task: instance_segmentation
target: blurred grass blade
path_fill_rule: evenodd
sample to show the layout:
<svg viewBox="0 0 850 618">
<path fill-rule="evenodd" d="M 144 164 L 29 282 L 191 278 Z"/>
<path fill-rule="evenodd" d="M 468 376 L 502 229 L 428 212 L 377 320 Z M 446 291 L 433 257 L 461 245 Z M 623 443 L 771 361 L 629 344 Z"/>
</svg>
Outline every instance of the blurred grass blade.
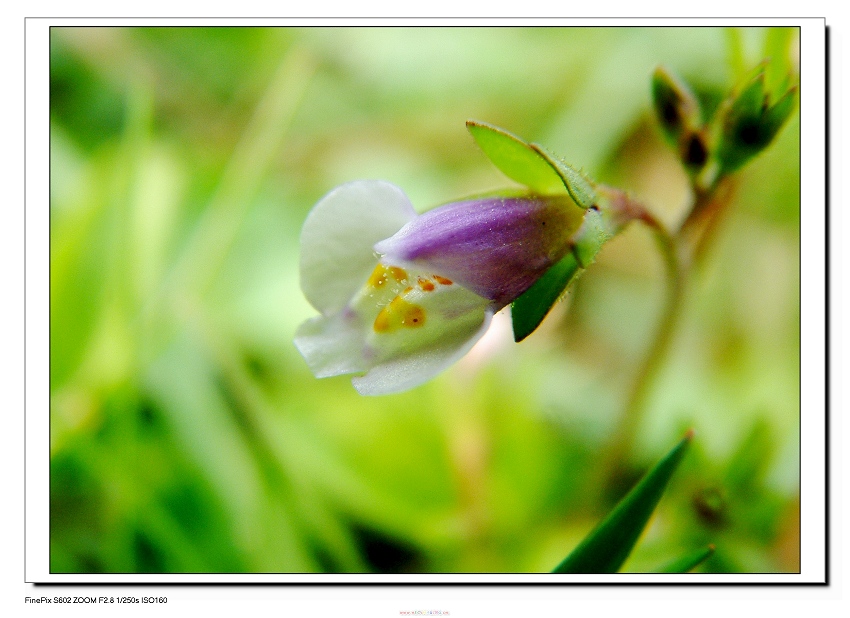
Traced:
<svg viewBox="0 0 850 618">
<path fill-rule="evenodd" d="M 715 545 L 709 545 L 706 547 L 686 555 L 670 563 L 659 572 L 663 573 L 688 573 L 701 564 L 715 553 Z"/>
<path fill-rule="evenodd" d="M 288 131 L 316 69 L 316 63 L 309 51 L 295 46 L 284 58 L 254 110 L 221 176 L 221 180 L 192 237 L 188 242 L 173 274 L 173 289 L 187 288 L 200 292 L 206 290 L 217 273 L 231 246 L 265 176 L 275 165 L 275 157 L 283 150 Z"/>
<path fill-rule="evenodd" d="M 766 91 L 774 95 L 778 92 L 787 90 L 788 85 L 783 83 L 788 75 L 794 71 L 792 63 L 792 53 L 791 49 L 794 43 L 796 28 L 788 27 L 774 27 L 767 30 L 763 47 L 762 56 L 769 61 L 766 66 Z"/>
<path fill-rule="evenodd" d="M 469 120 L 466 124 L 468 129 L 485 154 L 498 169 L 511 179 L 524 185 L 539 193 L 563 193 L 564 185 L 559 175 L 549 162 L 527 143 L 516 136 L 498 127 L 485 123 Z"/>
<path fill-rule="evenodd" d="M 728 27 L 724 29 L 726 41 L 728 63 L 732 76 L 739 80 L 746 72 L 746 63 L 743 36 L 740 28 L 734 27 Z"/>
<path fill-rule="evenodd" d="M 554 569 L 552 573 L 614 573 L 618 571 L 630 553 L 661 497 L 672 475 L 676 470 L 692 439 L 694 433 L 690 430 L 678 445 L 648 473 L 643 478 L 618 504 L 610 514 Z"/>
<path fill-rule="evenodd" d="M 536 282 L 531 287 L 512 303 L 511 312 L 514 337 L 516 342 L 522 341 L 536 329 L 569 285 L 575 278 L 580 270 L 579 266 L 573 253 L 569 253 L 552 267 Z"/>
</svg>

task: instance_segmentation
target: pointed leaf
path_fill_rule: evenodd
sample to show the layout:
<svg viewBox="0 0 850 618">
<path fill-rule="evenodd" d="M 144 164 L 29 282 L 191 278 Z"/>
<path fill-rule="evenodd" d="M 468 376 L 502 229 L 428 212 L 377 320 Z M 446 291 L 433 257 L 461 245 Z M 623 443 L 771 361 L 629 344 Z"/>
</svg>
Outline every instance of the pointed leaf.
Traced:
<svg viewBox="0 0 850 618">
<path fill-rule="evenodd" d="M 774 104 L 767 110 L 763 121 L 771 140 L 776 136 L 781 128 L 794 110 L 796 102 L 796 95 L 797 91 L 796 87 L 792 87 Z"/>
<path fill-rule="evenodd" d="M 533 332 L 539 325 L 579 272 L 580 268 L 573 253 L 569 253 L 554 265 L 535 283 L 512 303 L 511 309 L 512 323 L 515 341 L 520 342 Z"/>
<path fill-rule="evenodd" d="M 715 546 L 713 544 L 706 547 L 686 555 L 670 563 L 658 572 L 665 573 L 688 573 L 701 564 L 714 554 L 715 550 Z"/>
<path fill-rule="evenodd" d="M 483 151 L 496 167 L 511 179 L 524 185 L 539 193 L 563 193 L 563 184 L 559 175 L 545 159 L 527 143 L 518 137 L 496 126 L 471 120 L 466 123 L 469 131 Z"/>
<path fill-rule="evenodd" d="M 732 101 L 730 116 L 735 118 L 740 117 L 755 116 L 759 115 L 766 102 L 765 80 L 764 67 L 760 65 L 759 70 L 755 76 L 747 83 L 742 88 L 736 97 Z"/>
<path fill-rule="evenodd" d="M 630 553 L 661 497 L 672 475 L 676 470 L 692 439 L 694 433 L 690 430 L 680 443 L 645 476 L 618 504 L 600 524 L 581 542 L 577 548 L 554 569 L 552 573 L 614 573 L 618 571 Z"/>
<path fill-rule="evenodd" d="M 557 172 L 568 192 L 577 205 L 586 209 L 594 205 L 597 200 L 597 195 L 591 182 L 580 172 L 543 147 L 537 144 L 531 144 L 530 147 L 542 157 Z"/>
</svg>

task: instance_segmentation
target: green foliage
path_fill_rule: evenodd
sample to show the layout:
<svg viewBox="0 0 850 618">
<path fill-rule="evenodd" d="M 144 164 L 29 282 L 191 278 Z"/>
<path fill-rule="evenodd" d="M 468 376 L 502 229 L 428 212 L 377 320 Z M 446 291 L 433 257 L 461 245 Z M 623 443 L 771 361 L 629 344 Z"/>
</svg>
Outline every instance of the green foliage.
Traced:
<svg viewBox="0 0 850 618">
<path fill-rule="evenodd" d="M 703 563 L 714 554 L 715 548 L 712 544 L 705 548 L 694 551 L 672 562 L 658 571 L 662 573 L 686 573 L 690 572 Z"/>
<path fill-rule="evenodd" d="M 51 252 L 50 269 L 51 567 L 54 572 L 541 572 L 551 568 L 609 506 L 612 481 L 592 475 L 611 435 L 622 391 L 656 323 L 660 260 L 640 227 L 618 235 L 597 254 L 578 242 L 581 264 L 596 263 L 586 277 L 570 252 L 540 314 L 545 313 L 571 280 L 569 313 L 556 312 L 523 347 L 495 339 L 436 380 L 409 393 L 367 400 L 354 394 L 346 379 L 315 381 L 291 344 L 295 327 L 312 313 L 298 287 L 298 232 L 308 210 L 329 188 L 355 178 L 382 178 L 404 187 L 418 208 L 501 187 L 505 178 L 475 152 L 458 119 L 484 117 L 552 148 L 599 182 L 622 187 L 672 220 L 679 216 L 681 173 L 654 135 L 647 81 L 659 62 L 686 78 L 708 113 L 705 92 L 719 100 L 728 90 L 723 29 L 395 28 L 53 28 L 51 36 Z M 628 464 L 637 466 L 671 441 L 671 427 L 697 426 L 701 435 L 664 497 L 664 514 L 631 553 L 629 567 L 649 573 L 690 548 L 716 543 L 718 550 L 699 567 L 706 572 L 786 572 L 796 570 L 799 331 L 799 126 L 794 112 L 767 151 L 742 170 L 734 213 L 723 224 L 702 285 L 695 286 L 679 341 L 657 384 Z M 561 194 L 566 175 L 581 206 L 581 179 L 540 146 L 519 149 Z"/>
<path fill-rule="evenodd" d="M 548 151 L 542 146 L 535 144 L 530 144 L 531 148 L 541 155 L 558 174 L 569 194 L 578 206 L 587 209 L 596 204 L 597 196 L 592 182 L 583 174 L 568 164 L 559 157 Z"/>
<path fill-rule="evenodd" d="M 512 303 L 511 308 L 512 325 L 515 341 L 520 342 L 533 332 L 537 328 L 553 306 L 562 296 L 581 270 L 575 254 L 571 252 L 554 265 L 536 282 L 523 294 Z"/>
<path fill-rule="evenodd" d="M 641 480 L 570 554 L 554 569 L 552 573 L 614 573 L 619 570 L 631 552 L 683 457 L 694 435 L 690 431 L 682 441 L 644 476 Z"/>
<path fill-rule="evenodd" d="M 723 170 L 730 172 L 737 170 L 762 151 L 771 143 L 790 116 L 796 104 L 796 88 L 787 89 L 774 103 L 765 88 L 765 74 L 761 71 L 747 83 L 736 96 L 731 97 L 719 116 L 718 122 L 721 126 L 717 157 Z"/>
<path fill-rule="evenodd" d="M 652 92 L 655 111 L 663 134 L 676 148 L 683 165 L 693 174 L 700 172 L 712 160 L 716 161 L 716 168 L 709 165 L 712 183 L 719 176 L 738 170 L 754 157 L 766 149 L 789 119 L 796 105 L 796 87 L 789 85 L 790 75 L 786 72 L 779 78 L 781 70 L 790 70 L 786 62 L 765 60 L 726 98 L 712 117 L 704 118 L 697 98 L 685 82 L 663 67 L 658 67 L 653 75 Z M 784 35 L 768 40 L 765 51 L 777 52 L 783 50 L 787 53 L 788 38 Z M 736 57 L 743 52 L 736 50 Z"/>
<path fill-rule="evenodd" d="M 563 188 L 561 177 L 546 159 L 537 151 L 524 141 L 503 129 L 485 123 L 474 121 L 467 121 L 467 127 L 483 151 L 498 169 L 510 178 L 528 187 L 534 191 L 543 194 L 561 192 Z"/>
<path fill-rule="evenodd" d="M 496 126 L 476 121 L 467 121 L 467 127 L 483 151 L 498 168 L 510 178 L 527 186 L 535 192 L 546 194 L 567 191 L 576 204 L 585 209 L 593 205 L 597 198 L 591 181 L 578 171 L 558 157 L 539 145 L 527 143 L 520 138 Z"/>
<path fill-rule="evenodd" d="M 584 219 L 583 224 L 573 237 L 573 252 L 579 265 L 583 268 L 587 268 L 594 260 L 604 244 L 618 231 L 617 226 L 610 211 L 597 209 L 588 209 Z"/>
</svg>

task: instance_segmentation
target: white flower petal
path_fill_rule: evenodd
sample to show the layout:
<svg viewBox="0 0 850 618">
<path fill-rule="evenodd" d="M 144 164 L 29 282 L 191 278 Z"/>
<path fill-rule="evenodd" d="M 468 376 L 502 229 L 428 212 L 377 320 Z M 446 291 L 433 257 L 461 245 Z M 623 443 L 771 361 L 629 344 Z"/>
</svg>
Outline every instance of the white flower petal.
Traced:
<svg viewBox="0 0 850 618">
<path fill-rule="evenodd" d="M 353 323 L 342 314 L 337 314 L 331 317 L 319 316 L 302 323 L 295 334 L 294 343 L 307 362 L 314 375 L 318 378 L 328 377 L 352 373 L 359 373 L 367 370 L 369 366 L 364 356 L 363 334 L 357 324 Z"/>
<path fill-rule="evenodd" d="M 352 378 L 352 384 L 361 395 L 382 395 L 402 392 L 419 385 L 431 379 L 464 356 L 483 335 L 489 327 L 493 314 L 490 308 L 483 312 L 483 319 L 480 325 L 464 338 L 447 338 L 436 345 L 405 356 L 395 358 L 373 367 L 364 376 Z"/>
<path fill-rule="evenodd" d="M 392 184 L 382 181 L 356 181 L 339 186 L 319 201 L 307 217 L 302 230 L 300 270 L 301 286 L 307 300 L 323 314 L 329 315 L 343 308 L 363 284 L 375 266 L 374 244 L 393 235 L 417 215 L 406 194 Z"/>
</svg>

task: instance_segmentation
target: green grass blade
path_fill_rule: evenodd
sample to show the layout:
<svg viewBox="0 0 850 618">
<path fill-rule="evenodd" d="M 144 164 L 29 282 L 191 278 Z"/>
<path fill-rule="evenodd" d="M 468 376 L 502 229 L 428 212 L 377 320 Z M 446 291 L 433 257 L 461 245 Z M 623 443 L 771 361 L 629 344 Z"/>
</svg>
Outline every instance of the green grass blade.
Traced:
<svg viewBox="0 0 850 618">
<path fill-rule="evenodd" d="M 642 479 L 619 503 L 599 525 L 554 569 L 552 573 L 614 573 L 618 571 L 630 553 L 661 497 L 672 475 L 676 470 L 692 439 L 694 433 L 690 430 L 678 445 L 650 471 Z"/>
<path fill-rule="evenodd" d="M 658 572 L 665 573 L 688 573 L 701 564 L 715 553 L 715 545 L 708 545 L 708 546 L 688 554 L 670 563 Z"/>
<path fill-rule="evenodd" d="M 524 185 L 536 192 L 545 194 L 554 193 L 563 193 L 564 185 L 559 174 L 543 156 L 522 139 L 498 127 L 488 124 L 471 120 L 466 123 L 468 129 L 485 154 L 498 169 L 511 179 Z"/>
</svg>

